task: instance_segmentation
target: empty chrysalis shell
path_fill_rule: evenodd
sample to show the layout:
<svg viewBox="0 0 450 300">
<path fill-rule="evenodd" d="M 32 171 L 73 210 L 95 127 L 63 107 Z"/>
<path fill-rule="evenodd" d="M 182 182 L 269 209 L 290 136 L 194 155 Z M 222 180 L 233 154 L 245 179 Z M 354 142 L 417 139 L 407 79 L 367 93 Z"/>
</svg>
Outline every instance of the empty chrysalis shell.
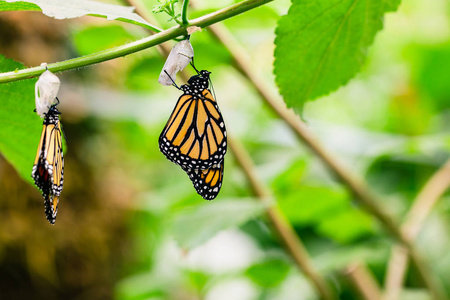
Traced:
<svg viewBox="0 0 450 300">
<path fill-rule="evenodd" d="M 51 105 L 55 103 L 56 97 L 59 90 L 60 85 L 60 81 L 58 77 L 48 70 L 47 70 L 43 73 L 42 73 L 35 85 L 35 97 L 36 111 L 38 115 L 42 118 L 44 118 L 49 109 Z"/>
<path fill-rule="evenodd" d="M 181 71 L 191 62 L 194 55 L 194 51 L 190 42 L 188 38 L 176 44 L 171 51 L 168 57 L 160 74 L 158 81 L 161 85 L 167 86 L 172 85 L 176 78 L 176 74 Z"/>
</svg>

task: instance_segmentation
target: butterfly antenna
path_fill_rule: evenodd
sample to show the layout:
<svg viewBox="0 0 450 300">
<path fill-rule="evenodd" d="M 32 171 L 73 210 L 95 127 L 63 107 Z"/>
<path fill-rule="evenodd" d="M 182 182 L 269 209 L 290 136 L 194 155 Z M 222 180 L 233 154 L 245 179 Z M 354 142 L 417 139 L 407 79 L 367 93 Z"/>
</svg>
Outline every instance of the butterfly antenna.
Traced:
<svg viewBox="0 0 450 300">
<path fill-rule="evenodd" d="M 54 104 L 50 105 L 49 110 L 55 110 L 57 114 L 61 114 L 56 107 L 56 106 L 60 104 L 60 99 L 59 101 L 58 97 L 55 97 L 55 100 L 58 101 Z"/>
<path fill-rule="evenodd" d="M 167 75 L 172 82 L 172 85 L 178 89 L 181 90 L 181 89 L 175 82 L 165 69 L 164 70 L 165 74 Z"/>
</svg>

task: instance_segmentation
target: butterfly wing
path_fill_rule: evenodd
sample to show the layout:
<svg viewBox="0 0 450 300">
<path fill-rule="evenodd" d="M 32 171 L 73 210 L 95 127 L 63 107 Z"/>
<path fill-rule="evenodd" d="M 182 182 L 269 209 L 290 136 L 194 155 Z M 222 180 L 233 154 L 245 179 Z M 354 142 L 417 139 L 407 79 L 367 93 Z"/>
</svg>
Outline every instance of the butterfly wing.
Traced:
<svg viewBox="0 0 450 300">
<path fill-rule="evenodd" d="M 214 165 L 212 168 L 203 170 L 193 169 L 184 169 L 188 175 L 192 182 L 198 194 L 202 196 L 205 200 L 213 200 L 218 194 L 221 188 L 224 171 L 224 160 L 218 165 Z"/>
<path fill-rule="evenodd" d="M 64 161 L 62 145 L 62 139 L 61 130 L 58 122 L 54 129 L 50 138 L 50 142 L 46 158 L 49 166 L 51 166 L 52 174 L 52 193 L 59 197 L 63 187 L 64 171 Z"/>
<path fill-rule="evenodd" d="M 211 93 L 208 89 L 204 89 L 201 93 L 184 94 L 179 99 L 168 121 L 159 138 L 159 146 L 162 153 L 171 161 L 185 168 L 192 169 L 206 169 L 218 164 L 222 161 L 227 149 L 225 124 L 217 104 Z"/>
<path fill-rule="evenodd" d="M 32 171 L 32 177 L 36 185 L 42 192 L 44 199 L 46 217 L 51 224 L 55 223 L 59 198 L 61 192 L 63 187 L 63 175 L 64 163 L 62 145 L 61 131 L 59 125 L 59 118 L 55 107 L 48 112 L 44 121 L 43 129 L 34 164 Z"/>
</svg>

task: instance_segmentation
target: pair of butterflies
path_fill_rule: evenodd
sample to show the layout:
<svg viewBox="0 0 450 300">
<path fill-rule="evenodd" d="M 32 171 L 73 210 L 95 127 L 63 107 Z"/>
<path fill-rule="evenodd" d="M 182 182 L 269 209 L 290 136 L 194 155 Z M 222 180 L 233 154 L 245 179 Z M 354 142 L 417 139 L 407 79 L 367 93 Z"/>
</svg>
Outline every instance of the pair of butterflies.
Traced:
<svg viewBox="0 0 450 300">
<path fill-rule="evenodd" d="M 227 149 L 227 135 L 224 121 L 217 104 L 209 89 L 209 71 L 203 70 L 188 80 L 188 84 L 179 87 L 183 92 L 159 138 L 159 147 L 162 153 L 171 161 L 179 165 L 187 173 L 199 195 L 208 200 L 214 199 L 218 194 L 221 188 L 224 169 L 224 159 Z M 63 188 L 64 170 L 64 162 L 62 144 L 62 133 L 59 118 L 60 113 L 56 107 L 59 102 L 58 98 L 57 103 L 51 106 L 45 115 L 41 137 L 32 170 L 32 177 L 36 185 L 42 192 L 44 199 L 46 218 L 51 224 L 55 224 L 60 194 Z"/>
<path fill-rule="evenodd" d="M 60 113 L 56 107 L 59 102 L 58 98 L 57 103 L 50 106 L 49 110 L 45 115 L 43 123 L 43 128 L 31 175 L 34 180 L 36 186 L 41 190 L 44 200 L 46 218 L 51 224 L 55 224 L 58 207 L 59 199 L 63 187 L 64 163 L 62 144 L 62 133 L 59 120 Z"/>
<path fill-rule="evenodd" d="M 209 88 L 210 72 L 205 70 L 199 72 L 194 68 L 198 74 L 189 78 L 188 83 L 178 88 L 183 91 L 172 113 L 159 138 L 159 149 L 168 159 L 181 167 L 189 176 L 198 194 L 207 200 L 213 200 L 218 194 L 221 188 L 224 169 L 224 159 L 227 149 L 227 135 L 224 121 L 218 106 Z"/>
</svg>

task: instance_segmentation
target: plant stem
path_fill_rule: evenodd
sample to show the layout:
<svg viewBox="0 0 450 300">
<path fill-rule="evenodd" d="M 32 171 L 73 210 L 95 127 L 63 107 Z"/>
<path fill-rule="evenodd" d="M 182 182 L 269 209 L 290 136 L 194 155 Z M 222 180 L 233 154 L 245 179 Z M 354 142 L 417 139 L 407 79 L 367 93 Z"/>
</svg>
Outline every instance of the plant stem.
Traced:
<svg viewBox="0 0 450 300">
<path fill-rule="evenodd" d="M 131 43 L 105 50 L 97 53 L 84 56 L 60 62 L 48 64 L 48 69 L 54 73 L 85 67 L 94 64 L 121 57 L 146 49 L 182 35 L 186 35 L 186 30 L 184 27 L 176 26 L 156 34 Z M 274 0 L 247 0 L 190 21 L 190 25 L 197 26 L 202 28 L 232 17 Z M 0 73 L 0 83 L 5 83 L 35 77 L 43 73 L 47 68 L 40 66 L 10 72 Z"/>
<path fill-rule="evenodd" d="M 184 0 L 182 6 L 181 16 L 183 25 L 186 27 L 189 23 L 187 16 L 187 11 L 189 3 L 189 0 Z"/>
<path fill-rule="evenodd" d="M 378 284 L 373 275 L 370 271 L 365 264 L 357 262 L 352 264 L 347 267 L 346 274 L 360 294 L 362 299 L 371 300 L 377 300 L 381 299 L 381 290 Z"/>
<path fill-rule="evenodd" d="M 321 275 L 317 272 L 313 266 L 307 251 L 301 240 L 289 222 L 282 213 L 277 204 L 272 202 L 267 209 L 267 215 L 273 225 L 274 229 L 278 234 L 294 261 L 316 288 L 322 299 L 329 300 L 336 299 L 328 285 Z M 267 188 L 258 179 L 250 156 L 238 141 L 228 136 L 228 143 L 238 163 L 249 181 L 250 185 L 258 199 L 266 204 L 272 197 Z"/>
<path fill-rule="evenodd" d="M 433 207 L 450 186 L 450 159 L 426 182 L 414 201 L 410 209 L 407 213 L 404 221 L 401 227 L 401 231 L 412 240 L 416 238 L 427 216 L 431 211 Z M 408 250 L 398 244 L 392 248 L 392 253 L 388 265 L 385 283 L 385 299 L 397 299 L 400 293 L 408 263 Z"/>
<path fill-rule="evenodd" d="M 251 68 L 249 55 L 235 40 L 225 27 L 218 24 L 210 27 L 209 32 L 215 36 L 229 51 L 236 67 L 250 82 L 255 88 L 261 97 L 278 116 L 285 121 L 301 141 L 303 141 L 342 182 L 347 185 L 350 190 L 355 196 L 355 200 L 359 202 L 365 210 L 375 217 L 386 229 L 390 233 L 402 244 L 409 250 L 411 258 L 415 265 L 426 286 L 434 299 L 447 299 L 447 298 L 427 266 L 423 262 L 421 257 L 416 250 L 413 244 L 394 221 L 379 204 L 379 201 L 362 178 L 357 176 L 335 156 L 325 148 L 321 144 L 312 132 L 301 119 L 288 109 L 278 95 L 274 95 L 268 87 L 267 83 Z"/>
</svg>

